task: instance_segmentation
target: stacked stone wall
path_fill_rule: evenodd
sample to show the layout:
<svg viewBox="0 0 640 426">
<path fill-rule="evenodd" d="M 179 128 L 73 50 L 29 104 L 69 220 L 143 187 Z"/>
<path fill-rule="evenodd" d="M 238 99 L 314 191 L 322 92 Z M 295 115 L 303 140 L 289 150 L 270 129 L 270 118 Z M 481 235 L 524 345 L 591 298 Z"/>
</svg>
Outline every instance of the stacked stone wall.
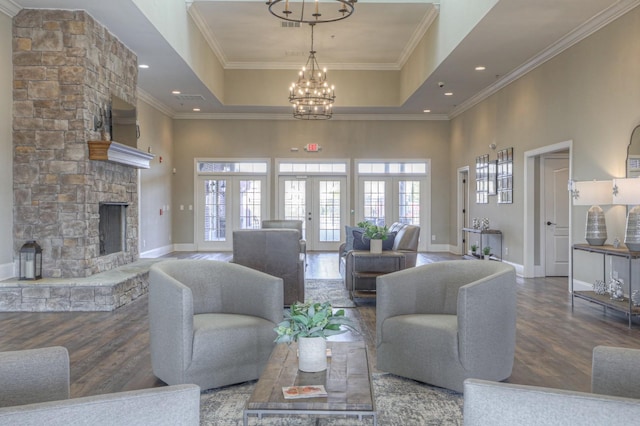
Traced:
<svg viewBox="0 0 640 426">
<path fill-rule="evenodd" d="M 28 240 L 36 240 L 43 249 L 43 276 L 48 277 L 86 277 L 138 259 L 138 223 L 137 170 L 126 165 L 88 160 L 87 140 L 100 140 L 105 134 L 94 126 L 94 117 L 101 117 L 112 94 L 136 105 L 137 57 L 127 47 L 84 11 L 46 10 L 32 10 L 24 9 L 13 19 L 14 111 L 14 250 L 17 258 L 21 246 Z M 128 202 L 126 251 L 105 256 L 99 256 L 98 211 L 100 202 Z"/>
</svg>

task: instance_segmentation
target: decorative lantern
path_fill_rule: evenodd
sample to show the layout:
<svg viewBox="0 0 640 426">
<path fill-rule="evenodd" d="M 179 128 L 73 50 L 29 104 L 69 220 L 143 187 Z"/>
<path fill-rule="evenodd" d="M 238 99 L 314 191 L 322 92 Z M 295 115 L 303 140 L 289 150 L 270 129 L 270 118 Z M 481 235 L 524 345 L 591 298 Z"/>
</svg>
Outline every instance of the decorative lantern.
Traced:
<svg viewBox="0 0 640 426">
<path fill-rule="evenodd" d="M 34 280 L 42 278 L 42 249 L 34 240 L 30 240 L 23 245 L 20 250 L 19 266 L 20 274 L 20 280 Z"/>
</svg>

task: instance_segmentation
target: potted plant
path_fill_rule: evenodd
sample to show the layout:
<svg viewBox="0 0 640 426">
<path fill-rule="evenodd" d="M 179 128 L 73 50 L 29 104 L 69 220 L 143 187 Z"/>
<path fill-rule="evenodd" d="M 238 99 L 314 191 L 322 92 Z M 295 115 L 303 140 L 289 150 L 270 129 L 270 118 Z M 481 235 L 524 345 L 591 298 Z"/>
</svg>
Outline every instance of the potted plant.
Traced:
<svg viewBox="0 0 640 426">
<path fill-rule="evenodd" d="M 363 221 L 357 224 L 360 227 L 364 229 L 364 236 L 370 239 L 370 249 L 371 253 L 382 253 L 382 241 L 387 239 L 389 235 L 388 228 L 386 225 L 382 226 L 375 225 L 365 221 Z"/>
<path fill-rule="evenodd" d="M 476 254 L 478 246 L 476 244 L 472 244 L 471 247 L 471 251 L 473 256 L 476 256 Z"/>
<path fill-rule="evenodd" d="M 345 316 L 345 310 L 341 309 L 334 312 L 330 302 L 318 303 L 311 302 L 301 303 L 293 303 L 284 315 L 285 319 L 274 329 L 278 335 L 274 342 L 285 343 L 298 342 L 299 367 L 300 371 L 311 372 L 322 371 L 326 369 L 326 337 L 342 334 L 350 330 L 357 332 L 357 328 L 351 319 Z"/>
<path fill-rule="evenodd" d="M 491 247 L 489 246 L 485 246 L 484 248 L 483 246 L 483 250 L 484 258 L 485 260 L 489 260 L 490 258 Z"/>
</svg>

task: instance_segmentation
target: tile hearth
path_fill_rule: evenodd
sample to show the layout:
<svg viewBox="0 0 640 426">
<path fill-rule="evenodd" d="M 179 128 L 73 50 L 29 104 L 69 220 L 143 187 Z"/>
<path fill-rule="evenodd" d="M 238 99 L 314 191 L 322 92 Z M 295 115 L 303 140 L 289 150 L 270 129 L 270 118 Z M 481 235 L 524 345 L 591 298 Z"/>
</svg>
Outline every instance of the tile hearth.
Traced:
<svg viewBox="0 0 640 426">
<path fill-rule="evenodd" d="M 45 278 L 34 281 L 21 281 L 16 278 L 0 281 L 0 312 L 19 312 L 23 311 L 36 312 L 98 311 L 112 311 L 129 303 L 147 293 L 149 268 L 152 264 L 167 259 L 142 259 L 114 269 L 84 278 Z"/>
</svg>

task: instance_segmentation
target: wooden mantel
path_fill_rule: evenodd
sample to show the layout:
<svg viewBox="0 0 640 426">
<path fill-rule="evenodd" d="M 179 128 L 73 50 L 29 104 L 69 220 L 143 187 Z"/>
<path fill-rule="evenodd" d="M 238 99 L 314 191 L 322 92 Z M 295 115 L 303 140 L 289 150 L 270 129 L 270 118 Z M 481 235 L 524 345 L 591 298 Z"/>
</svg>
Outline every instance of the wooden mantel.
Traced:
<svg viewBox="0 0 640 426">
<path fill-rule="evenodd" d="M 89 151 L 89 159 L 93 160 L 110 161 L 138 168 L 150 168 L 150 161 L 154 158 L 153 154 L 146 153 L 135 148 L 112 141 L 88 141 Z"/>
</svg>

